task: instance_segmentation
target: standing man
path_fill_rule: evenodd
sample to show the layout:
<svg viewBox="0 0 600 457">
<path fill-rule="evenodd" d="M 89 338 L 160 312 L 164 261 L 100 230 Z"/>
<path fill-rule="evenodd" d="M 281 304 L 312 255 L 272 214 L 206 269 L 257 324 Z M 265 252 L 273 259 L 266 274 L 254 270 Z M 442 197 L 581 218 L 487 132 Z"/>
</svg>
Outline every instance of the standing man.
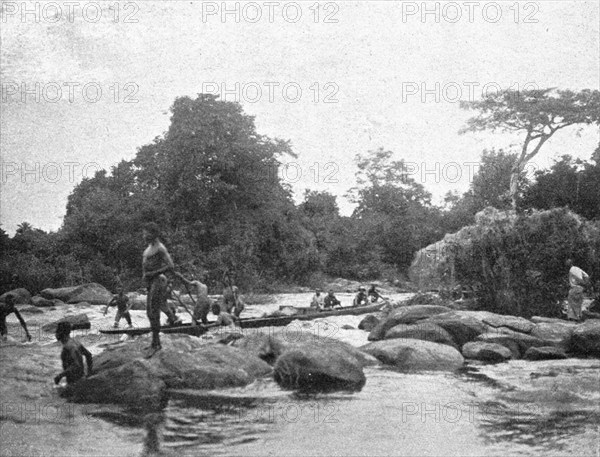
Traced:
<svg viewBox="0 0 600 457">
<path fill-rule="evenodd" d="M 196 322 L 201 320 L 203 324 L 208 324 L 207 316 L 210 310 L 211 310 L 212 302 L 208 295 L 208 289 L 206 285 L 195 278 L 191 281 L 188 281 L 184 276 L 179 273 L 174 274 L 191 289 L 190 292 L 196 294 L 196 301 L 193 312 L 192 317 Z"/>
<path fill-rule="evenodd" d="M 584 289 L 589 283 L 589 275 L 580 268 L 573 265 L 572 259 L 567 259 L 566 264 L 569 269 L 568 277 L 570 286 L 568 297 L 568 302 L 567 319 L 580 321 L 582 317 L 582 307 L 584 296 Z"/>
<path fill-rule="evenodd" d="M 124 290 L 122 286 L 117 287 L 117 293 L 107 304 L 104 310 L 104 315 L 106 315 L 109 307 L 116 306 L 117 310 L 114 323 L 114 328 L 118 328 L 121 318 L 125 318 L 129 328 L 132 328 L 131 316 L 129 312 L 132 305 L 133 304 L 129 304 L 129 298 L 124 294 Z"/>
<path fill-rule="evenodd" d="M 6 319 L 10 314 L 14 313 L 21 325 L 25 331 L 28 342 L 32 339 L 25 322 L 15 305 L 15 299 L 13 294 L 8 294 L 5 298 L 5 302 L 0 304 L 0 335 L 3 341 L 7 341 L 7 332 Z"/>
<path fill-rule="evenodd" d="M 176 318 L 167 304 L 168 290 L 168 281 L 165 273 L 174 271 L 174 264 L 166 248 L 159 239 L 160 233 L 158 226 L 154 223 L 149 223 L 144 226 L 143 235 L 145 241 L 148 245 L 143 254 L 143 260 L 142 264 L 143 272 L 143 277 L 146 282 L 148 292 L 146 308 L 152 331 L 152 341 L 148 357 L 150 357 L 157 351 L 161 349 L 159 334 L 160 330 L 160 314 L 161 310 L 167 315 L 171 324 L 176 323 Z"/>
<path fill-rule="evenodd" d="M 230 282 L 231 286 L 226 286 L 223 290 L 223 298 L 224 310 L 230 314 L 233 309 L 233 314 L 238 318 L 245 307 L 243 301 L 240 297 L 238 287 L 231 283 Z"/>
</svg>

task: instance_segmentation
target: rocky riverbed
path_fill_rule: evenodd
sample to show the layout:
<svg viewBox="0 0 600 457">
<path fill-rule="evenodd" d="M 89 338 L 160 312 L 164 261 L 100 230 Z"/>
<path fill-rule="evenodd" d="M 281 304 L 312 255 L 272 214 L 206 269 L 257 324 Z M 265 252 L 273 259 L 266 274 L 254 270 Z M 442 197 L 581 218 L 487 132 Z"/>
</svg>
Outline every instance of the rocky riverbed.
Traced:
<svg viewBox="0 0 600 457">
<path fill-rule="evenodd" d="M 458 455 L 555 454 L 598 455 L 600 407 L 600 362 L 597 358 L 598 322 L 590 321 L 582 325 L 543 319 L 532 320 L 425 305 L 397 308 L 387 315 L 376 315 L 363 322 L 365 316 L 343 316 L 306 322 L 296 321 L 286 327 L 248 331 L 242 336 L 216 331 L 199 338 L 184 336 L 163 336 L 163 351 L 148 361 L 141 356 L 148 337 L 132 338 L 101 335 L 97 329 L 111 326 L 115 314 L 102 315 L 103 307 L 87 303 L 57 304 L 43 308 L 20 305 L 35 341 L 22 345 L 19 323 L 12 316 L 8 318 L 10 340 L 0 348 L 2 368 L 2 455 L 141 455 L 156 453 L 186 455 L 206 453 L 228 455 L 420 455 L 433 454 Z M 95 375 L 80 385 L 73 403 L 59 397 L 51 379 L 60 369 L 60 346 L 45 328 L 60 318 L 86 315 L 90 328 L 75 331 L 73 335 L 95 354 Z M 310 293 L 272 296 L 268 304 L 249 307 L 249 315 L 261 315 L 283 304 L 306 305 Z M 135 326 L 147 326 L 144 311 L 132 311 Z M 344 302 L 351 294 L 339 294 Z"/>
</svg>

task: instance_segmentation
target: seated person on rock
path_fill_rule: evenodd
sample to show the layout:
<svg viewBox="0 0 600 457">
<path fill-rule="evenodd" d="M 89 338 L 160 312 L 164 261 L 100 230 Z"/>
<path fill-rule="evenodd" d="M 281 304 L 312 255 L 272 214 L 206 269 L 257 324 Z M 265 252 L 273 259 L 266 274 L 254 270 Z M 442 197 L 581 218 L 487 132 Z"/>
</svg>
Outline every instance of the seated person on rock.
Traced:
<svg viewBox="0 0 600 457">
<path fill-rule="evenodd" d="M 368 299 L 365 287 L 361 286 L 360 285 L 358 292 L 355 297 L 353 301 L 353 306 L 363 306 L 367 304 L 368 303 Z"/>
<path fill-rule="evenodd" d="M 320 311 L 321 310 L 323 309 L 324 305 L 324 297 L 321 293 L 321 289 L 317 289 L 316 288 L 315 293 L 311 299 L 310 307 Z"/>
<path fill-rule="evenodd" d="M 91 353 L 80 343 L 76 340 L 70 337 L 72 327 L 69 322 L 59 322 L 56 331 L 56 339 L 62 343 L 63 347 L 61 355 L 63 370 L 61 373 L 54 377 L 55 384 L 59 384 L 62 378 L 66 376 L 67 386 L 74 384 L 85 376 L 83 358 L 85 357 L 87 365 L 87 373 L 90 377 L 92 370 L 93 362 Z"/>
<path fill-rule="evenodd" d="M 104 310 L 104 315 L 106 315 L 109 307 L 117 306 L 117 311 L 115 317 L 114 328 L 119 328 L 119 323 L 122 318 L 125 318 L 129 328 L 132 328 L 132 324 L 131 317 L 129 311 L 133 303 L 129 303 L 129 298 L 124 294 L 124 290 L 122 286 L 117 287 L 117 293 L 107 304 Z"/>
<path fill-rule="evenodd" d="M 28 330 L 25 322 L 15 305 L 15 298 L 13 294 L 8 294 L 5 298 L 5 302 L 0 304 L 0 335 L 3 341 L 7 341 L 7 330 L 6 319 L 10 314 L 14 313 L 21 325 L 25 331 L 26 337 L 28 341 L 31 341 L 31 336 Z"/>
<path fill-rule="evenodd" d="M 221 308 L 218 304 L 212 304 L 212 311 L 215 316 L 217 316 L 216 325 L 226 327 L 229 329 L 234 330 L 236 329 L 235 322 L 233 316 L 225 311 L 222 311 Z"/>
<path fill-rule="evenodd" d="M 335 296 L 332 290 L 329 290 L 327 295 L 324 300 L 324 308 L 332 308 L 336 306 L 341 306 L 341 302 Z"/>
</svg>

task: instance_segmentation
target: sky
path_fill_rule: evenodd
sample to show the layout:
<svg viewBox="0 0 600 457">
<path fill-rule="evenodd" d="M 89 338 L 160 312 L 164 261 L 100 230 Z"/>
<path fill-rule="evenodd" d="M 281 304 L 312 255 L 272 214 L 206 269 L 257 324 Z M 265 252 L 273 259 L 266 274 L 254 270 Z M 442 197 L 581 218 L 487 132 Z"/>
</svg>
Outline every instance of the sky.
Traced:
<svg viewBox="0 0 600 457">
<path fill-rule="evenodd" d="M 24 220 L 43 230 L 57 230 L 62 224 L 68 195 L 82 178 L 135 156 L 137 149 L 163 134 L 169 126 L 169 108 L 176 97 L 207 92 L 241 103 L 245 112 L 254 116 L 258 133 L 289 140 L 298 158 L 283 157 L 282 179 L 292 185 L 295 201 L 301 202 L 305 189 L 328 191 L 337 195 L 342 214 L 350 214 L 354 206 L 343 196 L 355 183 L 355 156 L 380 147 L 394 151 L 394 158 L 405 160 L 413 177 L 431 192 L 439 204 L 447 191 L 465 192 L 484 148 L 516 150 L 522 137 L 490 132 L 461 134 L 457 133 L 473 113 L 459 109 L 459 101 L 478 100 L 485 92 L 511 88 L 600 89 L 599 1 L 447 2 L 192 2 L 188 1 L 86 2 L 2 2 L 0 26 L 0 136 L 1 165 L 0 226 L 11 235 Z M 526 169 L 531 172 L 551 165 L 563 153 L 588 160 L 600 141 L 598 126 L 560 130 Z"/>
</svg>

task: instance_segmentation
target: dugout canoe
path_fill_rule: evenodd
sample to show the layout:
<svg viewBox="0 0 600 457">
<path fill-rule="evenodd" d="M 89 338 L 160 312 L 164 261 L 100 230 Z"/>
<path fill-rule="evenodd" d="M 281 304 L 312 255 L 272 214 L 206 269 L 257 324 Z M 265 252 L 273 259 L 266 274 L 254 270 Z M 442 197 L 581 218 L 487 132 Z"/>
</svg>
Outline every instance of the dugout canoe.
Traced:
<svg viewBox="0 0 600 457">
<path fill-rule="evenodd" d="M 306 312 L 302 311 L 296 314 L 291 315 L 271 316 L 255 318 L 245 318 L 239 319 L 237 323 L 242 329 L 247 328 L 255 328 L 273 326 L 285 326 L 295 320 L 311 320 L 330 317 L 346 315 L 359 315 L 379 311 L 386 303 L 377 303 L 372 305 L 356 307 L 342 307 L 327 311 L 314 312 Z M 190 323 L 174 326 L 161 326 L 161 332 L 168 334 L 178 333 L 199 336 L 205 333 L 211 328 L 215 328 L 216 324 L 202 325 L 204 324 L 194 325 Z M 150 327 L 140 327 L 142 328 L 124 329 L 101 329 L 99 333 L 118 335 L 124 334 L 131 335 L 140 335 L 152 332 Z M 301 310 L 310 310 L 310 308 L 297 308 Z"/>
</svg>

